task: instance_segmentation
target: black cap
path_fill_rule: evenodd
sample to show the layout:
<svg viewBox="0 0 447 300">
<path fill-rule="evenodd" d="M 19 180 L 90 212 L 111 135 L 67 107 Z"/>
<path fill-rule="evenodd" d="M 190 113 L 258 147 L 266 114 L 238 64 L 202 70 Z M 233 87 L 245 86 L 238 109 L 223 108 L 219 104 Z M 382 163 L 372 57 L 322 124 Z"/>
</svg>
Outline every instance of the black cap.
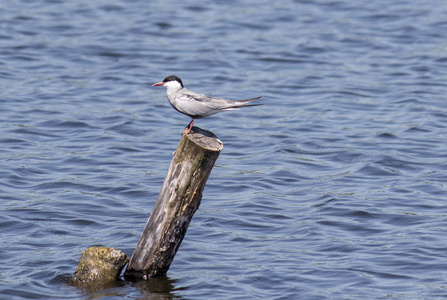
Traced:
<svg viewBox="0 0 447 300">
<path fill-rule="evenodd" d="M 169 75 L 171 76 L 167 76 L 163 81 L 164 82 L 174 81 L 178 81 L 181 85 L 183 88 L 183 84 L 182 81 L 178 76 L 174 75 Z"/>
</svg>

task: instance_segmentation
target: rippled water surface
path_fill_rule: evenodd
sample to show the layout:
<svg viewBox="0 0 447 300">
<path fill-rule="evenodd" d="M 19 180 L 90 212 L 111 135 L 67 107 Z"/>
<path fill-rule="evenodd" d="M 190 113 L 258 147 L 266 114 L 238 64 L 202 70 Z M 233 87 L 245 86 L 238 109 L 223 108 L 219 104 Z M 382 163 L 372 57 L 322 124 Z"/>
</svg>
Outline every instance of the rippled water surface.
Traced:
<svg viewBox="0 0 447 300">
<path fill-rule="evenodd" d="M 0 3 L 0 211 L 0 295 L 5 299 L 123 299 L 431 299 L 447 297 L 447 2 L 443 0 L 361 1 L 176 1 L 10 1 Z M 201 204 L 167 276 L 140 283 L 121 282 L 107 289 L 93 292 L 66 286 L 64 279 L 74 272 L 82 250 L 94 245 L 113 246 L 131 255 L 150 214 L 181 133 L 189 118 L 172 110 L 165 97 L 165 89 L 149 86 L 172 74 L 180 76 L 186 87 L 212 95 L 238 99 L 262 95 L 262 106 L 227 112 L 197 121 L 196 125 L 214 132 L 225 146 L 210 176 Z"/>
</svg>

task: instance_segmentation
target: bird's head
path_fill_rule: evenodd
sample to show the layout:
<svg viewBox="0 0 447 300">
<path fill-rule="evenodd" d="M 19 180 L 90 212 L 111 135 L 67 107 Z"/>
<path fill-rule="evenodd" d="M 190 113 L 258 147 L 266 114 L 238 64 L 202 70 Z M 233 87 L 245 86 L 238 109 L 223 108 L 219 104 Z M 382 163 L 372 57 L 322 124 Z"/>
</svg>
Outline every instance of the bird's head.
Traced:
<svg viewBox="0 0 447 300">
<path fill-rule="evenodd" d="M 168 88 L 172 88 L 179 89 L 184 87 L 182 81 L 179 77 L 174 75 L 171 75 L 167 77 L 161 82 L 156 83 L 151 86 L 164 86 Z"/>
</svg>

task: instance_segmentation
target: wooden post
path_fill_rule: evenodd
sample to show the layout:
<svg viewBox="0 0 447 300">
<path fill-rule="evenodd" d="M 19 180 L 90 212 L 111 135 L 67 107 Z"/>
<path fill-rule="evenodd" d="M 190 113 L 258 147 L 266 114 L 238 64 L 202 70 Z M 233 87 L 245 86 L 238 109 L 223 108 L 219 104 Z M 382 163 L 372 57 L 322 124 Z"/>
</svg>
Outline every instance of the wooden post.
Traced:
<svg viewBox="0 0 447 300">
<path fill-rule="evenodd" d="M 125 274 L 126 278 L 143 279 L 166 274 L 185 235 L 189 224 L 200 203 L 205 184 L 223 146 L 220 140 L 211 132 L 193 126 L 191 133 L 182 136 L 178 147 L 171 162 L 170 166 L 154 208 L 130 261 Z"/>
</svg>

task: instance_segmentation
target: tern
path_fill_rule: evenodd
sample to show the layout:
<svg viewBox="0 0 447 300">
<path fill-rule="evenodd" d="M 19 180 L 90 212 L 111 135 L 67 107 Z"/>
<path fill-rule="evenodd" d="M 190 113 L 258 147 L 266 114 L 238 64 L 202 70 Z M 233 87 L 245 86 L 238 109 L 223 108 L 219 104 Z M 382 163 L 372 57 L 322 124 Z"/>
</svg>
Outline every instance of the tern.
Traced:
<svg viewBox="0 0 447 300">
<path fill-rule="evenodd" d="M 194 123 L 194 119 L 204 118 L 222 111 L 239 109 L 240 107 L 257 106 L 263 104 L 249 104 L 252 102 L 262 97 L 258 97 L 242 100 L 229 100 L 215 97 L 211 97 L 185 88 L 180 77 L 173 75 L 171 75 L 163 79 L 163 81 L 154 84 L 151 86 L 163 86 L 167 88 L 167 97 L 169 102 L 174 109 L 192 118 L 191 122 L 186 126 L 182 134 L 183 135 L 189 133 Z"/>
</svg>

